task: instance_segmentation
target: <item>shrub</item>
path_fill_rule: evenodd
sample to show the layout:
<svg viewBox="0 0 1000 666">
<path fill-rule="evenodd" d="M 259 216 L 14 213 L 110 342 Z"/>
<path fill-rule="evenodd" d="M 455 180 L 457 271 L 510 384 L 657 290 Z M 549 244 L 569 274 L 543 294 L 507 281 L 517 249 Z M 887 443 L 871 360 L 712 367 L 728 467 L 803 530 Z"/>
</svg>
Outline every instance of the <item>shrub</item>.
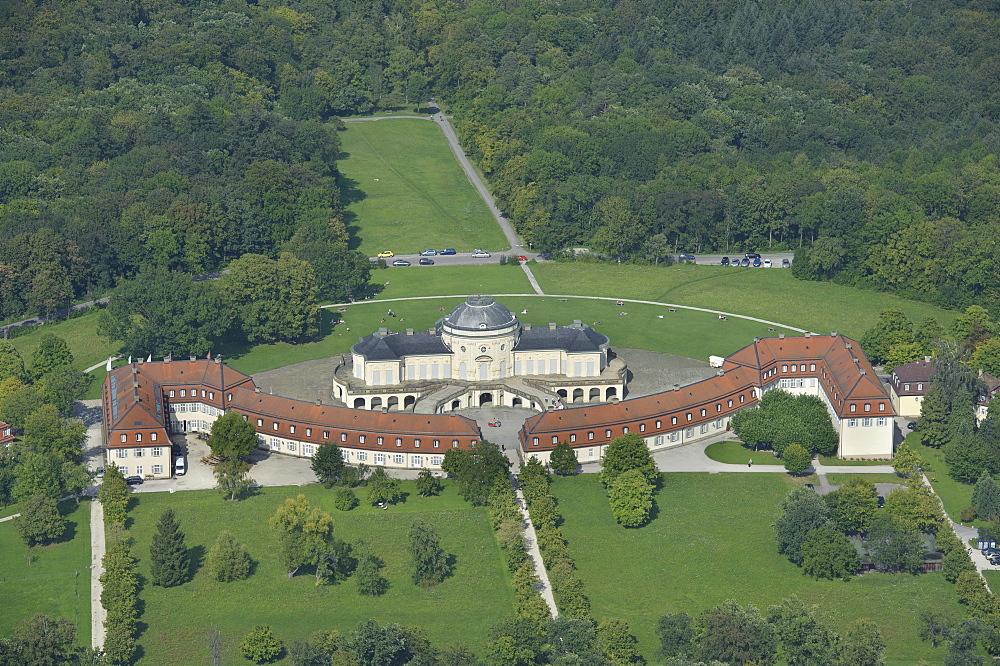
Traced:
<svg viewBox="0 0 1000 666">
<path fill-rule="evenodd" d="M 960 516 L 960 522 L 969 522 L 973 521 L 977 518 L 977 514 L 976 510 L 974 506 L 971 505 L 966 507 L 961 511 Z"/>
<path fill-rule="evenodd" d="M 252 628 L 240 645 L 241 652 L 245 658 L 259 664 L 276 660 L 283 653 L 283 645 L 268 625 L 257 625 Z"/>
<path fill-rule="evenodd" d="M 26 545 L 45 544 L 59 540 L 66 532 L 68 521 L 60 515 L 55 499 L 39 495 L 36 495 L 27 500 L 21 509 L 21 514 L 15 524 L 19 534 Z"/>
<path fill-rule="evenodd" d="M 211 576 L 220 582 L 228 582 L 248 578 L 252 565 L 252 561 L 245 547 L 237 541 L 234 535 L 227 531 L 222 531 L 208 554 L 208 570 Z"/>
<path fill-rule="evenodd" d="M 350 511 L 360 503 L 354 491 L 349 488 L 343 487 L 337 489 L 334 494 L 334 504 L 335 508 L 341 511 Z"/>
</svg>

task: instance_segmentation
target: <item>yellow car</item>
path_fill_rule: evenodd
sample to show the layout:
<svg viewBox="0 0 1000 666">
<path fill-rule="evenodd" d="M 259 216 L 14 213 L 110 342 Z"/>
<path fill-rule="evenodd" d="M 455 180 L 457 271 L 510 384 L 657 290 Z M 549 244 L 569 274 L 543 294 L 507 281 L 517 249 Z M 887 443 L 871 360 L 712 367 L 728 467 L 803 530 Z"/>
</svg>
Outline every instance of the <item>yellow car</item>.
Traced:
<svg viewBox="0 0 1000 666">
<path fill-rule="evenodd" d="M 377 258 L 390 258 L 394 256 L 394 253 L 391 251 L 384 251 L 379 253 L 378 252 Z"/>
</svg>

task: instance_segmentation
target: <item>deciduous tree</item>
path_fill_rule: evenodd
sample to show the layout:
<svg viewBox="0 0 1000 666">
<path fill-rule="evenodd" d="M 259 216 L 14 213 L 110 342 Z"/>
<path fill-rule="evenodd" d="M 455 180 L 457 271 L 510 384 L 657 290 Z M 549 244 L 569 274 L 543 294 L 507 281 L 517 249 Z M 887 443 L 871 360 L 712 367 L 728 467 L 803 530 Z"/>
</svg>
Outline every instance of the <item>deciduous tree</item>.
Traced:
<svg viewBox="0 0 1000 666">
<path fill-rule="evenodd" d="M 698 617 L 695 655 L 699 660 L 706 661 L 716 660 L 731 663 L 740 663 L 773 664 L 776 658 L 777 643 L 774 630 L 753 606 L 741 607 L 731 599 L 713 608 L 705 611 Z"/>
<path fill-rule="evenodd" d="M 275 636 L 269 625 L 255 625 L 240 643 L 240 650 L 244 657 L 250 661 L 260 664 L 275 661 L 284 651 L 283 643 Z"/>
<path fill-rule="evenodd" d="M 311 469 L 316 475 L 318 480 L 329 487 L 339 481 L 343 473 L 345 466 L 343 454 L 339 446 L 334 443 L 327 443 L 320 446 L 314 455 L 311 462 Z"/>
<path fill-rule="evenodd" d="M 781 604 L 769 607 L 766 616 L 768 621 L 774 628 L 780 647 L 779 653 L 790 666 L 810 666 L 814 664 L 835 664 L 839 640 L 839 636 L 816 617 L 816 607 L 809 608 L 794 595 L 783 600 Z"/>
<path fill-rule="evenodd" d="M 615 618 L 606 618 L 598 624 L 596 632 L 595 646 L 614 666 L 626 666 L 636 664 L 646 664 L 638 648 L 638 641 L 631 631 L 626 621 Z"/>
<path fill-rule="evenodd" d="M 116 465 L 111 464 L 106 471 L 97 497 L 103 506 L 105 521 L 109 524 L 124 525 L 127 516 L 126 512 L 130 497 L 130 491 L 120 470 Z"/>
<path fill-rule="evenodd" d="M 368 499 L 372 505 L 381 504 L 393 504 L 399 501 L 403 498 L 403 493 L 399 479 L 391 478 L 383 467 L 377 467 L 372 474 L 368 481 Z"/>
<path fill-rule="evenodd" d="M 878 496 L 874 484 L 869 481 L 861 479 L 853 479 L 842 485 L 836 490 L 823 497 L 830 508 L 831 517 L 839 529 L 845 532 L 866 532 L 878 509 Z"/>
<path fill-rule="evenodd" d="M 228 582 L 245 579 L 249 576 L 253 563 L 251 558 L 244 545 L 239 542 L 231 532 L 221 531 L 207 556 L 207 568 L 210 575 L 219 582 Z"/>
<path fill-rule="evenodd" d="M 6 340 L 0 340 L 0 382 L 11 378 L 21 381 L 25 380 L 27 374 L 22 356 L 12 344 Z"/>
<path fill-rule="evenodd" d="M 617 476 L 611 484 L 608 490 L 609 499 L 613 515 L 619 523 L 626 527 L 640 527 L 648 522 L 653 503 L 653 494 L 654 486 L 647 481 L 642 469 L 635 468 L 624 472 Z"/>
<path fill-rule="evenodd" d="M 918 453 L 910 445 L 906 439 L 897 448 L 893 463 L 893 467 L 896 473 L 904 477 L 908 477 L 915 473 L 917 469 L 922 463 L 922 459 Z"/>
<path fill-rule="evenodd" d="M 19 460 L 15 468 L 15 479 L 12 490 L 12 494 L 15 500 L 21 501 L 35 495 L 42 495 L 53 498 L 59 498 L 63 492 L 62 479 L 62 461 L 57 455 L 30 451 L 25 451 L 19 455 Z"/>
<path fill-rule="evenodd" d="M 782 455 L 784 462 L 785 469 L 791 474 L 796 476 L 800 475 L 810 468 L 812 461 L 812 454 L 802 445 L 795 443 L 787 445 Z"/>
<path fill-rule="evenodd" d="M 481 440 L 474 449 L 448 449 L 441 466 L 443 470 L 454 478 L 462 497 L 472 504 L 481 505 L 486 503 L 494 487 L 499 484 L 507 483 L 511 464 L 498 445 Z"/>
<path fill-rule="evenodd" d="M 606 487 L 610 487 L 619 475 L 631 470 L 639 470 L 648 484 L 656 485 L 659 476 L 654 462 L 645 441 L 637 433 L 629 433 L 611 441 L 608 446 L 601 461 L 602 470 L 600 474 L 601 481 Z"/>
<path fill-rule="evenodd" d="M 844 534 L 828 526 L 823 526 L 810 531 L 801 545 L 802 565 L 804 573 L 817 578 L 840 579 L 848 580 L 856 574 L 860 567 L 860 562 L 855 548 Z"/>
<path fill-rule="evenodd" d="M 413 564 L 413 572 L 412 579 L 415 584 L 425 588 L 441 583 L 450 574 L 450 566 L 448 562 L 448 556 L 440 545 L 440 538 L 435 528 L 417 519 L 413 524 L 409 532 L 409 550 Z"/>
<path fill-rule="evenodd" d="M 78 655 L 81 649 L 77 644 L 76 628 L 71 622 L 61 616 L 56 618 L 40 613 L 36 614 L 20 623 L 14 630 L 14 636 L 17 641 L 20 653 L 19 660 L 8 662 L 44 666 L 76 663 L 75 659 Z"/>
<path fill-rule="evenodd" d="M 39 342 L 32 354 L 31 373 L 32 378 L 37 381 L 59 368 L 72 366 L 74 359 L 73 355 L 66 340 L 52 333 L 45 333 L 39 338 Z"/>
<path fill-rule="evenodd" d="M 250 465 L 237 458 L 231 458 L 216 465 L 213 470 L 216 480 L 216 487 L 223 496 L 227 496 L 230 501 L 239 500 L 257 482 L 248 475 Z"/>
<path fill-rule="evenodd" d="M 889 572 L 897 571 L 916 573 L 920 570 L 924 551 L 919 532 L 912 524 L 885 511 L 880 511 L 872 522 L 865 540 L 872 563 L 877 570 Z"/>
<path fill-rule="evenodd" d="M 843 636 L 840 658 L 840 663 L 853 666 L 881 666 L 883 662 L 883 657 L 885 646 L 882 634 L 877 625 L 868 618 L 859 618 L 850 624 Z"/>
<path fill-rule="evenodd" d="M 15 524 L 21 538 L 27 546 L 42 545 L 60 540 L 66 532 L 68 522 L 60 513 L 55 499 L 39 495 L 35 495 L 25 501 L 21 507 L 21 514 Z"/>
<path fill-rule="evenodd" d="M 695 634 L 695 622 L 693 617 L 684 611 L 661 616 L 657 625 L 657 633 L 660 639 L 659 656 L 664 658 L 677 657 L 688 657 L 692 655 L 695 647 L 693 641 Z"/>
<path fill-rule="evenodd" d="M 418 475 L 416 482 L 416 488 L 419 495 L 426 497 L 438 495 L 443 491 L 443 485 L 439 479 L 435 477 L 433 473 L 428 469 L 424 467 Z"/>
<path fill-rule="evenodd" d="M 252 342 L 270 342 L 282 340 L 294 340 L 316 333 L 318 323 L 317 287 L 315 275 L 308 263 L 297 258 L 290 253 L 282 253 L 276 261 L 259 254 L 246 254 L 230 264 L 230 272 L 224 276 L 221 282 L 222 291 L 246 339 Z"/>
<path fill-rule="evenodd" d="M 782 502 L 781 511 L 774 524 L 778 552 L 785 555 L 791 562 L 802 565 L 801 547 L 809 532 L 828 523 L 830 513 L 827 503 L 812 488 L 800 487 L 789 493 Z"/>
<path fill-rule="evenodd" d="M 218 456 L 233 457 L 247 455 L 257 448 L 258 444 L 255 426 L 251 421 L 236 411 L 230 411 L 216 419 L 212 425 L 211 434 L 207 442 L 213 454 Z"/>
</svg>

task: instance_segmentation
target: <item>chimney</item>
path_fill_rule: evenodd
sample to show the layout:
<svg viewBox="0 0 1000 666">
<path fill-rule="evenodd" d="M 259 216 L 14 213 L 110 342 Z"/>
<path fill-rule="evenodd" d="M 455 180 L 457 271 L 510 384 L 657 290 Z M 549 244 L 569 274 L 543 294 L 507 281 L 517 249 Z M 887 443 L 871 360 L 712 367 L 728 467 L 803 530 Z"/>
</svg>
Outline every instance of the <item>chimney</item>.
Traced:
<svg viewBox="0 0 1000 666">
<path fill-rule="evenodd" d="M 678 384 L 674 384 L 673 386 L 673 390 L 675 391 L 679 391 L 680 389 L 680 385 Z"/>
<path fill-rule="evenodd" d="M 785 337 L 785 333 L 780 331 L 778 335 L 779 339 L 784 339 Z"/>
<path fill-rule="evenodd" d="M 862 368 L 862 369 L 859 370 L 860 375 L 862 376 L 866 375 L 866 370 Z"/>
<path fill-rule="evenodd" d="M 613 397 L 611 401 L 612 405 L 617 405 L 619 404 L 619 400 L 617 397 Z"/>
<path fill-rule="evenodd" d="M 924 358 L 924 362 L 926 363 L 930 363 L 932 358 L 931 356 L 925 356 Z"/>
<path fill-rule="evenodd" d="M 196 357 L 197 356 L 191 355 L 189 358 L 189 359 L 191 362 L 195 362 L 197 360 Z"/>
<path fill-rule="evenodd" d="M 256 386 L 255 389 L 254 388 L 256 394 L 260 394 L 261 392 L 261 388 L 258 386 Z"/>
<path fill-rule="evenodd" d="M 582 328 L 582 321 L 580 320 L 574 320 L 573 323 L 574 327 L 578 328 Z"/>
<path fill-rule="evenodd" d="M 429 335 L 436 336 L 436 328 L 431 327 L 428 330 Z"/>
<path fill-rule="evenodd" d="M 832 330 L 830 334 L 832 338 L 833 337 L 837 337 L 838 335 L 838 331 L 834 330 Z"/>
<path fill-rule="evenodd" d="M 808 331 L 807 330 L 804 334 L 804 337 L 808 339 L 811 337 L 811 333 Z"/>
<path fill-rule="evenodd" d="M 852 344 L 849 342 L 845 342 L 845 346 L 847 349 L 851 349 L 852 348 Z"/>
<path fill-rule="evenodd" d="M 380 409 L 381 413 L 383 414 L 387 414 L 388 410 L 387 406 L 382 406 Z"/>
<path fill-rule="evenodd" d="M 414 332 L 415 331 L 411 328 L 407 328 L 406 331 L 406 335 L 408 336 L 412 336 Z"/>
<path fill-rule="evenodd" d="M 317 399 L 315 402 L 315 403 L 317 406 L 321 406 L 323 404 L 321 399 Z"/>
<path fill-rule="evenodd" d="M 163 362 L 165 363 L 169 363 L 171 362 L 171 358 L 168 354 L 168 356 L 163 358 Z"/>
<path fill-rule="evenodd" d="M 549 330 L 555 330 L 557 326 L 556 323 L 552 322 L 550 322 L 548 326 L 549 326 Z"/>
<path fill-rule="evenodd" d="M 531 324 L 524 324 L 523 326 L 523 330 L 526 331 L 530 331 L 531 329 Z"/>
<path fill-rule="evenodd" d="M 754 336 L 754 342 L 757 343 L 759 343 L 762 339 L 762 338 Z"/>
<path fill-rule="evenodd" d="M 222 360 L 221 355 L 217 355 L 214 360 L 216 364 L 221 364 Z"/>
</svg>

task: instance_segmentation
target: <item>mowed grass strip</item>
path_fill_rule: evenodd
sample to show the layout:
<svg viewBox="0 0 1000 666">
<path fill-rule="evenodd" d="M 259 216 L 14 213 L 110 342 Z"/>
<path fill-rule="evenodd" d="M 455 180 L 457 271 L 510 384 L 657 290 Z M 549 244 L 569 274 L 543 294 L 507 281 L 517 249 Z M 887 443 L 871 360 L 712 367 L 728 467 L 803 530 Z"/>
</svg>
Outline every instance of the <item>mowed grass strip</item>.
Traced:
<svg viewBox="0 0 1000 666">
<path fill-rule="evenodd" d="M 751 459 L 755 465 L 783 465 L 783 461 L 779 459 L 771 451 L 756 451 L 749 449 L 740 441 L 722 441 L 713 443 L 706 447 L 705 452 L 707 457 L 718 462 L 745 465 Z"/>
<path fill-rule="evenodd" d="M 638 637 L 643 654 L 653 663 L 658 644 L 655 624 L 664 613 L 684 611 L 695 615 L 727 599 L 756 606 L 762 611 L 794 593 L 808 605 L 816 604 L 830 625 L 841 632 L 856 618 L 869 617 L 879 625 L 887 645 L 886 660 L 889 664 L 940 663 L 946 654 L 943 647 L 933 649 L 918 639 L 920 610 L 941 610 L 957 617 L 964 616 L 953 587 L 938 572 L 919 576 L 870 574 L 847 581 L 814 581 L 776 552 L 771 524 L 783 498 L 797 484 L 783 474 L 663 474 L 663 486 L 656 496 L 656 518 L 641 529 L 625 529 L 615 523 L 597 474 L 554 480 L 552 488 L 565 521 L 562 528 L 592 604 L 595 618 L 615 617 L 625 619 Z"/>
<path fill-rule="evenodd" d="M 217 491 L 139 494 L 130 515 L 140 573 L 147 581 L 139 595 L 146 607 L 140 620 L 146 627 L 139 639 L 143 664 L 209 663 L 210 657 L 204 633 L 209 626 L 218 629 L 229 646 L 236 646 L 253 624 L 269 624 L 285 643 L 308 638 L 316 631 L 330 629 L 350 632 L 358 622 L 370 618 L 424 628 L 437 647 L 464 642 L 480 652 L 490 625 L 513 613 L 513 600 L 502 559 L 484 509 L 468 506 L 449 484 L 441 497 L 425 498 L 416 495 L 413 482 L 403 482 L 409 496 L 404 504 L 383 511 L 366 505 L 364 488 L 358 490 L 362 505 L 347 514 L 333 509 L 333 492 L 318 486 L 261 489 L 256 495 L 237 503 L 224 501 Z M 311 572 L 288 579 L 281 563 L 277 536 L 267 523 L 281 501 L 304 493 L 312 504 L 332 512 L 336 537 L 354 543 L 362 538 L 385 563 L 383 573 L 392 584 L 385 596 L 375 598 L 359 596 L 353 579 L 334 585 L 317 587 Z M 175 511 L 196 564 L 194 579 L 180 586 L 166 589 L 149 585 L 149 546 L 161 513 L 170 506 Z M 454 575 L 439 585 L 425 590 L 412 584 L 407 532 L 417 518 L 437 528 L 444 549 L 455 556 Z M 230 530 L 246 547 L 257 564 L 249 580 L 223 584 L 212 581 L 201 564 L 221 530 Z M 233 649 L 225 663 L 247 663 Z"/>
<path fill-rule="evenodd" d="M 91 581 L 90 526 L 90 505 L 88 501 L 77 505 L 73 499 L 59 503 L 60 510 L 69 521 L 68 541 L 31 549 L 29 562 L 29 552 L 17 532 L 16 525 L 17 518 L 0 523 L 0 586 L 3 601 L 0 610 L 0 637 L 10 636 L 16 626 L 37 612 L 64 617 L 76 625 L 78 644 L 89 646 L 91 638 L 90 585 Z"/>
<path fill-rule="evenodd" d="M 891 294 L 857 289 L 828 283 L 796 280 L 788 269 L 734 268 L 718 266 L 676 265 L 667 267 L 551 262 L 542 262 L 533 267 L 533 272 L 544 292 L 552 294 L 596 295 L 656 301 L 703 307 L 766 319 L 824 334 L 834 330 L 857 339 L 876 323 L 879 313 L 884 309 L 899 308 L 917 323 L 926 317 L 934 317 L 947 328 L 953 321 L 957 313 L 923 303 L 907 300 Z"/>
<path fill-rule="evenodd" d="M 391 250 L 399 254 L 418 252 L 427 248 L 454 248 L 463 253 L 479 248 L 493 252 L 508 249 L 509 245 L 485 204 L 465 175 L 450 149 L 442 131 L 435 122 L 415 119 L 394 119 L 380 121 L 349 123 L 346 130 L 340 133 L 342 152 L 338 167 L 342 175 L 341 184 L 348 201 L 348 220 L 353 242 L 370 257 L 383 250 Z"/>
</svg>

